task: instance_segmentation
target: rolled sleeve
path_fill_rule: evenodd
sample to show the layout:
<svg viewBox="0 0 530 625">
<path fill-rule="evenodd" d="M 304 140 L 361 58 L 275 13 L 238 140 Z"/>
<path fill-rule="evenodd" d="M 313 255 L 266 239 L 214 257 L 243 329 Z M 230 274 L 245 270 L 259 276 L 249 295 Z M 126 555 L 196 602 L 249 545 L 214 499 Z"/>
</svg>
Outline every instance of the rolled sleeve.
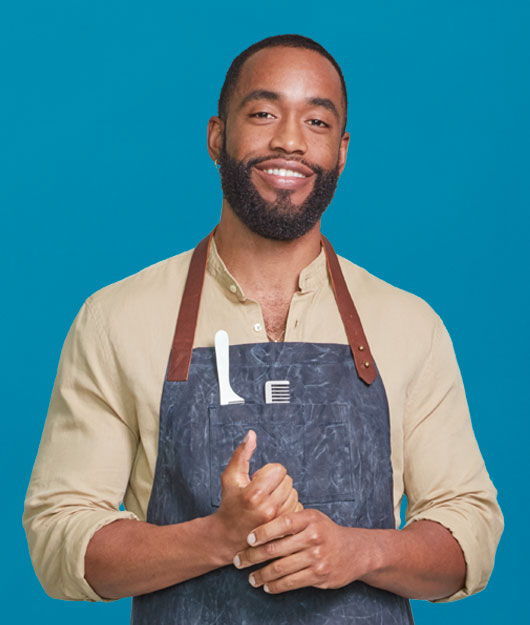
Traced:
<svg viewBox="0 0 530 625">
<path fill-rule="evenodd" d="M 452 595 L 435 601 L 440 602 L 453 601 L 481 591 L 486 585 L 493 568 L 495 553 L 503 528 L 503 517 L 497 502 L 497 492 L 490 479 L 473 432 L 462 380 L 450 338 L 441 321 L 438 318 L 433 333 L 430 352 L 409 392 L 404 423 L 404 482 L 407 499 L 406 526 L 423 519 L 435 521 L 447 528 L 460 545 L 466 562 L 465 586 Z"/>
<path fill-rule="evenodd" d="M 84 579 L 84 560 L 87 546 L 94 533 L 104 526 L 120 519 L 139 519 L 135 514 L 120 509 L 138 444 L 137 429 L 131 417 L 134 413 L 129 404 L 126 387 L 120 381 L 117 359 L 88 300 L 79 312 L 65 341 L 41 441 L 26 497 L 23 520 L 33 565 L 44 590 L 52 597 L 70 600 L 104 601 Z"/>
</svg>

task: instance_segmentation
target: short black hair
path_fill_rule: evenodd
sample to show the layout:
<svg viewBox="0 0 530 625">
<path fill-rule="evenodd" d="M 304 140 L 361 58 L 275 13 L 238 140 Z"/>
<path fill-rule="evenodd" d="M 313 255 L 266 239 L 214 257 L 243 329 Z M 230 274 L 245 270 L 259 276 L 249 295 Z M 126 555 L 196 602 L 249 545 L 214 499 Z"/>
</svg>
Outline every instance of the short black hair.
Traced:
<svg viewBox="0 0 530 625">
<path fill-rule="evenodd" d="M 347 115 L 347 93 L 345 81 L 340 67 L 332 55 L 322 46 L 310 38 L 296 34 L 287 34 L 281 35 L 271 36 L 253 44 L 238 55 L 232 62 L 227 72 L 220 94 L 218 105 L 218 116 L 226 123 L 228 111 L 228 104 L 234 90 L 241 71 L 241 69 L 247 59 L 259 50 L 270 47 L 278 47 L 282 46 L 296 48 L 302 48 L 316 51 L 331 62 L 340 77 L 344 102 L 345 117 L 342 132 L 344 133 L 346 127 Z"/>
</svg>

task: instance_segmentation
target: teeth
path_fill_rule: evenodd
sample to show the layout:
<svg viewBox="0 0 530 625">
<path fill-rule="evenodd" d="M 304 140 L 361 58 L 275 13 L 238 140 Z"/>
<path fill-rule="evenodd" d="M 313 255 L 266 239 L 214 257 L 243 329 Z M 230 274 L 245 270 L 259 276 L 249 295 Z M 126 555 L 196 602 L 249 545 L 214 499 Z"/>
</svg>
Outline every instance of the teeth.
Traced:
<svg viewBox="0 0 530 625">
<path fill-rule="evenodd" d="M 273 168 L 263 170 L 267 173 L 284 177 L 296 177 L 303 178 L 307 176 L 299 172 L 283 168 L 279 169 Z"/>
</svg>

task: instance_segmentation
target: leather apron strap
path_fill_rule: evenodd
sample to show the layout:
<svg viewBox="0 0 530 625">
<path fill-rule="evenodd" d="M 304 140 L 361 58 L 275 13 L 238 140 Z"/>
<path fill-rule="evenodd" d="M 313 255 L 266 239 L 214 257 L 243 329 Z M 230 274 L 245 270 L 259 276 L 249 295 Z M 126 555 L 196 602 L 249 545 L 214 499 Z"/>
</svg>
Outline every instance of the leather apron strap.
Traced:
<svg viewBox="0 0 530 625">
<path fill-rule="evenodd" d="M 210 244 L 215 230 L 198 244 L 192 255 L 180 307 L 171 352 L 167 381 L 186 381 L 188 377 L 202 291 L 207 266 Z M 326 256 L 328 269 L 337 304 L 345 329 L 356 367 L 358 376 L 367 384 L 371 384 L 376 378 L 376 368 L 359 316 L 346 284 L 337 256 L 327 238 L 321 235 L 321 240 Z"/>
</svg>

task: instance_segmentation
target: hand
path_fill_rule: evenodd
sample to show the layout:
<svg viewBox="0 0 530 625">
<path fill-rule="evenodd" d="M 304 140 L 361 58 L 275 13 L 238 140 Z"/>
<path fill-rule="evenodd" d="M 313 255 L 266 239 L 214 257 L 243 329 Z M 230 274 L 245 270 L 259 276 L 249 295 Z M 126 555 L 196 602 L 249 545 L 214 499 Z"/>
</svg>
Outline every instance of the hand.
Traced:
<svg viewBox="0 0 530 625">
<path fill-rule="evenodd" d="M 278 516 L 302 509 L 298 501 L 298 493 L 292 486 L 292 478 L 288 475 L 284 466 L 278 463 L 267 464 L 254 473 L 251 481 L 249 474 L 250 459 L 256 448 L 256 433 L 250 430 L 244 440 L 235 450 L 230 461 L 221 476 L 221 505 L 214 515 L 221 524 L 224 544 L 230 551 L 230 561 L 235 552 L 244 548 L 247 543 L 248 534 L 256 527 L 274 519 Z"/>
<path fill-rule="evenodd" d="M 238 569 L 274 559 L 270 564 L 252 573 L 249 577 L 249 583 L 256 587 L 264 586 L 265 591 L 274 594 L 309 586 L 325 589 L 332 588 L 339 588 L 361 577 L 370 567 L 370 547 L 372 543 L 370 530 L 343 527 L 337 524 L 324 514 L 314 509 L 308 509 L 282 516 L 255 529 L 249 539 L 249 543 L 254 546 L 238 553 L 233 560 Z"/>
</svg>

